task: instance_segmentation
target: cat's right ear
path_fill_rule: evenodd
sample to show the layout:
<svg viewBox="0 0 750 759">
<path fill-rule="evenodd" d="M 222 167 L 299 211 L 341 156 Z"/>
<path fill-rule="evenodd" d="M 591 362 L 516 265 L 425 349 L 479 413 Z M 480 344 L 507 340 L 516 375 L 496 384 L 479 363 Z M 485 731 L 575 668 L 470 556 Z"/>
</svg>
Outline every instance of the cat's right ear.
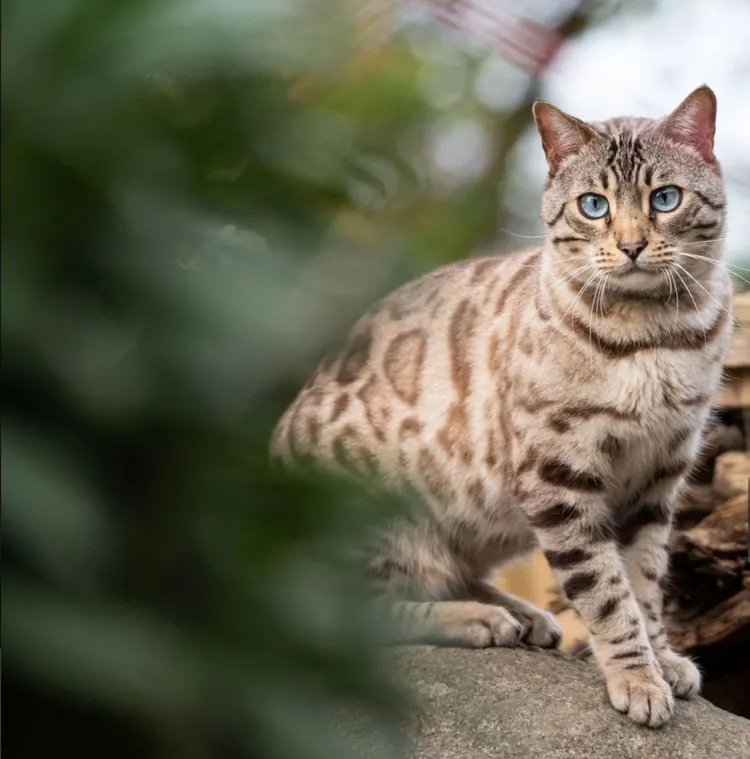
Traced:
<svg viewBox="0 0 750 759">
<path fill-rule="evenodd" d="M 565 158 L 578 152 L 591 140 L 601 136 L 596 130 L 583 122 L 565 113 L 551 104 L 544 101 L 536 101 L 533 106 L 533 115 L 541 138 L 542 144 L 549 167 L 551 176 L 555 174 Z"/>
</svg>

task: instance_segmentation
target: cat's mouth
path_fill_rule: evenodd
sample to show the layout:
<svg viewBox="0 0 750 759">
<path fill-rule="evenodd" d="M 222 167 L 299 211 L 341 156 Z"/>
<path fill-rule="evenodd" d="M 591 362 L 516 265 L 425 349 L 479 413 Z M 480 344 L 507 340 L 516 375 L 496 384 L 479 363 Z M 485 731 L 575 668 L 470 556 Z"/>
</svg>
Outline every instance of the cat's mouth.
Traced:
<svg viewBox="0 0 750 759">
<path fill-rule="evenodd" d="M 666 280 L 664 276 L 665 266 L 651 263 L 628 262 L 606 272 L 612 276 L 612 282 L 616 288 L 633 293 L 637 292 L 646 293 L 660 292 L 664 289 Z"/>
<path fill-rule="evenodd" d="M 628 277 L 634 275 L 659 275 L 665 270 L 663 264 L 657 264 L 634 261 L 623 263 L 609 272 L 617 276 Z"/>
</svg>

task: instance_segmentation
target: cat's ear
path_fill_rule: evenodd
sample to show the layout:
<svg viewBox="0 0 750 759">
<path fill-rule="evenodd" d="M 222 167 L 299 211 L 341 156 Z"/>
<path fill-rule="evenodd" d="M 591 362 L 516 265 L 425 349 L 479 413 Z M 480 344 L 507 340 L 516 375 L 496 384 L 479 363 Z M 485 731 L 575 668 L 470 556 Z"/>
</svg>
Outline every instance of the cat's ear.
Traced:
<svg viewBox="0 0 750 759">
<path fill-rule="evenodd" d="M 717 162 L 713 152 L 717 106 L 716 98 L 713 92 L 709 87 L 704 85 L 693 91 L 666 119 L 663 126 L 664 135 L 676 142 L 689 145 L 697 149 L 703 158 L 710 163 Z"/>
<path fill-rule="evenodd" d="M 578 152 L 590 141 L 601 136 L 596 130 L 583 122 L 565 113 L 551 104 L 544 101 L 536 101 L 533 106 L 533 113 L 550 170 L 550 175 L 554 175 L 565 158 Z"/>
</svg>

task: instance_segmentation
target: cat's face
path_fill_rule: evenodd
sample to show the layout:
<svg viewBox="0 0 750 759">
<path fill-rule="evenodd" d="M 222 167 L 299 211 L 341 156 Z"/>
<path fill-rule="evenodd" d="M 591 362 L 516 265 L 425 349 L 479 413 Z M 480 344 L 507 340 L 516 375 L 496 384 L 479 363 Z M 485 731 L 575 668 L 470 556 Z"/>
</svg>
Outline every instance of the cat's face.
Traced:
<svg viewBox="0 0 750 759">
<path fill-rule="evenodd" d="M 708 262 L 720 257 L 725 211 L 724 186 L 713 149 L 716 102 L 712 92 L 704 86 L 690 95 L 671 115 L 663 119 L 615 119 L 602 123 L 584 124 L 546 103 L 536 103 L 534 112 L 550 168 L 550 178 L 544 194 L 542 215 L 557 269 L 579 283 L 606 281 L 607 290 L 648 294 L 670 292 L 682 282 L 705 278 L 716 264 Z"/>
</svg>

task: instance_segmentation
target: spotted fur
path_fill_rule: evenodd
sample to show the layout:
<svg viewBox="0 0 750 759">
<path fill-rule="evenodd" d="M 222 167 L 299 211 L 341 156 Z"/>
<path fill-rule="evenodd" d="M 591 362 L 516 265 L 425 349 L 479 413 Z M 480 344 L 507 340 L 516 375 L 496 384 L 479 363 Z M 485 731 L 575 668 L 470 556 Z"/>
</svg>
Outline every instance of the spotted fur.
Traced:
<svg viewBox="0 0 750 759">
<path fill-rule="evenodd" d="M 272 446 L 274 455 L 288 462 L 313 459 L 321 465 L 379 478 L 391 487 L 416 492 L 428 508 L 393 523 L 378 539 L 370 561 L 373 578 L 396 614 L 403 639 L 471 646 L 514 645 L 523 640 L 539 646 L 557 646 L 561 633 L 552 616 L 492 587 L 487 580 L 497 568 L 540 545 L 570 600 L 587 625 L 613 706 L 638 722 L 656 727 L 670 718 L 674 696 L 690 696 L 700 689 L 700 675 L 693 663 L 671 651 L 662 621 L 661 583 L 668 565 L 667 545 L 676 491 L 694 458 L 720 376 L 730 332 L 731 283 L 720 265 L 725 197 L 719 166 L 712 151 L 716 103 L 706 87 L 693 92 L 671 115 L 661 120 L 621 119 L 587 125 L 542 102 L 533 109 L 551 173 L 541 206 L 547 236 L 542 247 L 503 257 L 468 260 L 440 269 L 390 295 L 356 324 L 342 355 L 323 364 L 278 424 Z M 673 212 L 654 212 L 649 204 L 652 191 L 669 184 L 681 189 L 681 203 Z M 602 219 L 586 218 L 578 203 L 581 194 L 594 192 L 607 198 L 609 211 Z M 626 254 L 636 240 L 641 251 L 634 264 Z"/>
</svg>

